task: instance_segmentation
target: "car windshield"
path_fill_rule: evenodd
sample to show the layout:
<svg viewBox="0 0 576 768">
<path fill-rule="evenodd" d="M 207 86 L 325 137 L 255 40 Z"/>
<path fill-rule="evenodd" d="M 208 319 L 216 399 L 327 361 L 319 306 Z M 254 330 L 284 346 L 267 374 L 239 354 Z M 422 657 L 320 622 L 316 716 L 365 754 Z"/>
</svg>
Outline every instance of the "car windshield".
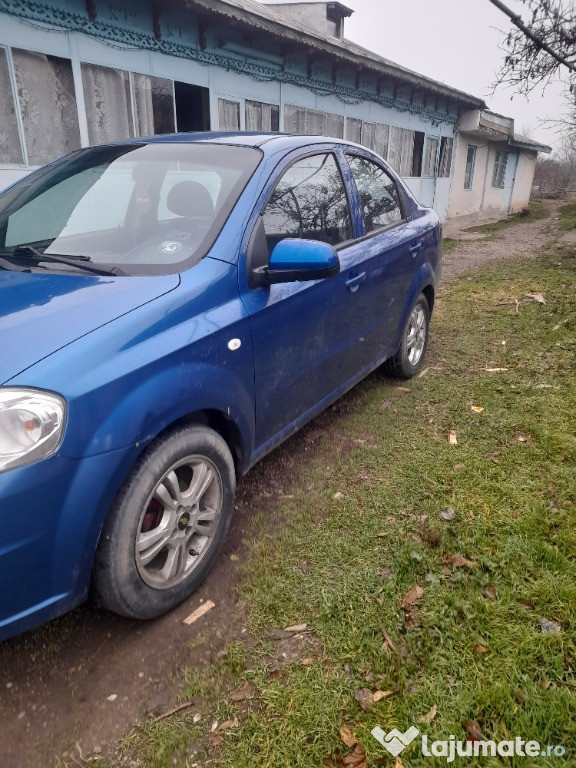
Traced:
<svg viewBox="0 0 576 768">
<path fill-rule="evenodd" d="M 93 264 L 117 269 L 122 274 L 153 274 L 177 272 L 198 262 L 208 251 L 261 158 L 261 153 L 254 148 L 215 144 L 175 142 L 105 146 L 81 150 L 27 177 L 0 196 L 0 257 L 6 262 L 30 260 L 31 268 L 40 264 L 42 269 L 76 271 L 70 261 L 77 258 L 79 270 L 88 260 Z M 39 257 L 44 254 L 55 258 L 42 262 Z M 56 257 L 66 257 L 68 262 L 56 261 Z"/>
</svg>

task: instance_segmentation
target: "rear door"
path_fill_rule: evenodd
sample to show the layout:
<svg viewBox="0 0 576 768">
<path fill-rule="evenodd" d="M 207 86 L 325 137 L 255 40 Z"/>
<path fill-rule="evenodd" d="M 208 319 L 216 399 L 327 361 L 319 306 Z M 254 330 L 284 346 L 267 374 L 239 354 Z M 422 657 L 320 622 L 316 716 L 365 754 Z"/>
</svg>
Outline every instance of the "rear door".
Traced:
<svg viewBox="0 0 576 768">
<path fill-rule="evenodd" d="M 372 319 L 372 328 L 367 339 L 372 359 L 377 359 L 395 352 L 399 330 L 412 280 L 422 260 L 422 251 L 425 245 L 418 222 L 413 221 L 406 201 L 392 175 L 372 157 L 348 153 L 347 160 L 360 200 L 364 232 L 361 242 L 364 252 L 364 258 L 370 266 L 369 279 L 370 314 Z"/>
<path fill-rule="evenodd" d="M 260 453 L 281 436 L 285 429 L 308 416 L 337 390 L 345 388 L 347 382 L 358 373 L 365 359 L 364 332 L 370 321 L 370 303 L 364 253 L 353 241 L 357 233 L 350 210 L 348 195 L 336 156 L 333 151 L 317 151 L 290 158 L 277 172 L 273 187 L 261 206 L 259 223 L 265 263 L 275 245 L 288 236 L 326 241 L 337 249 L 341 267 L 339 276 L 314 281 L 285 283 L 252 290 L 248 285 L 241 293 L 250 315 L 255 361 L 256 409 L 256 453 Z"/>
</svg>

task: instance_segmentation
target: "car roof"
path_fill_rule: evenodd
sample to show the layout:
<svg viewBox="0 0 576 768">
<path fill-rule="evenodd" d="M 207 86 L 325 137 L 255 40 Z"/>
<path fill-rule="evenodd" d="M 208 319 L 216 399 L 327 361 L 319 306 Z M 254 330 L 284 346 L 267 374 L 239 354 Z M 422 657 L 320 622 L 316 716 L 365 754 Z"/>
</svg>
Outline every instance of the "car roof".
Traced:
<svg viewBox="0 0 576 768">
<path fill-rule="evenodd" d="M 265 144 L 273 143 L 276 147 L 288 148 L 297 147 L 303 144 L 349 143 L 336 138 L 317 135 L 298 134 L 275 132 L 261 132 L 235 131 L 219 132 L 213 131 L 211 132 L 197 132 L 166 134 L 128 140 L 126 143 L 142 142 L 147 143 L 194 143 L 198 142 L 207 143 L 236 145 L 254 147 L 261 147 Z"/>
</svg>

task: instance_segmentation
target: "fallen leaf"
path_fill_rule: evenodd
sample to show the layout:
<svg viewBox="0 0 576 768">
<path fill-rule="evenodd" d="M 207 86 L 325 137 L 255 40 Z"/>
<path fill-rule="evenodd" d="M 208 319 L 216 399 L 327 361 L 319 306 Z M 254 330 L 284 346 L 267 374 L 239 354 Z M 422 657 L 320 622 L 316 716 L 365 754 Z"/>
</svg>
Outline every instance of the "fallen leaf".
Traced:
<svg viewBox="0 0 576 768">
<path fill-rule="evenodd" d="M 535 606 L 530 602 L 526 600 L 522 599 L 518 599 L 516 602 L 523 610 L 530 611 L 534 610 Z"/>
<path fill-rule="evenodd" d="M 467 741 L 484 741 L 485 739 L 479 726 L 476 722 L 472 720 L 468 720 L 465 724 L 465 728 L 467 735 Z"/>
<path fill-rule="evenodd" d="M 542 689 L 544 690 L 548 690 L 551 686 L 552 685 L 551 681 L 543 681 L 541 685 Z"/>
<path fill-rule="evenodd" d="M 547 303 L 545 299 L 541 293 L 525 293 L 524 296 L 536 302 L 541 304 L 545 304 Z"/>
<path fill-rule="evenodd" d="M 404 766 L 400 756 L 396 756 L 394 766 L 394 768 L 404 768 Z"/>
<path fill-rule="evenodd" d="M 521 432 L 518 432 L 516 437 L 517 437 L 518 442 L 525 443 L 529 442 L 529 438 L 528 437 L 525 433 Z"/>
<path fill-rule="evenodd" d="M 382 632 L 384 636 L 385 642 L 388 647 L 392 652 L 396 652 L 396 647 L 389 635 L 384 627 L 383 626 L 382 631 Z"/>
<path fill-rule="evenodd" d="M 389 408 L 392 403 L 388 400 L 385 400 L 380 404 L 379 409 L 380 412 L 383 412 Z"/>
<path fill-rule="evenodd" d="M 463 469 L 465 466 L 465 464 L 463 463 L 456 463 L 458 464 L 454 464 L 454 469 L 457 470 Z"/>
<path fill-rule="evenodd" d="M 454 568 L 467 567 L 476 567 L 477 564 L 473 561 L 469 560 L 460 554 L 455 554 L 450 557 L 450 562 Z"/>
<path fill-rule="evenodd" d="M 357 744 L 353 752 L 351 753 L 343 759 L 343 764 L 346 766 L 351 766 L 355 768 L 363 768 L 366 764 L 366 753 L 365 749 L 361 744 Z"/>
<path fill-rule="evenodd" d="M 355 746 L 358 741 L 356 737 L 350 729 L 346 725 L 342 724 L 339 729 L 340 737 L 342 741 L 347 747 L 351 748 Z"/>
<path fill-rule="evenodd" d="M 224 721 L 219 727 L 219 730 L 229 730 L 227 729 L 238 727 L 239 723 L 238 719 L 234 717 L 234 720 L 228 720 Z"/>
<path fill-rule="evenodd" d="M 313 657 L 305 657 L 307 658 L 300 659 L 298 662 L 299 665 L 305 666 L 313 664 L 317 659 Z"/>
<path fill-rule="evenodd" d="M 483 370 L 486 372 L 504 372 L 508 371 L 508 368 L 502 367 L 485 367 Z"/>
<path fill-rule="evenodd" d="M 484 654 L 484 653 L 488 653 L 489 649 L 481 644 L 479 643 L 475 643 L 474 645 L 474 649 L 476 652 Z"/>
<path fill-rule="evenodd" d="M 385 567 L 379 571 L 379 575 L 381 579 L 386 580 L 390 577 L 392 573 L 392 569 L 389 567 Z"/>
<path fill-rule="evenodd" d="M 390 531 L 381 531 L 376 534 L 376 537 L 381 538 L 388 537 L 386 536 L 390 535 Z"/>
<path fill-rule="evenodd" d="M 411 389 L 407 387 L 398 385 L 390 385 L 388 388 L 396 391 L 408 393 L 411 392 Z"/>
<path fill-rule="evenodd" d="M 476 406 L 472 405 L 471 407 L 470 405 L 470 410 L 475 413 L 480 413 L 484 412 L 484 407 L 480 406 Z"/>
<path fill-rule="evenodd" d="M 409 608 L 415 605 L 420 598 L 421 600 L 424 594 L 424 590 L 418 585 L 414 585 L 406 594 L 403 599 L 401 604 L 402 608 Z"/>
<path fill-rule="evenodd" d="M 546 619 L 540 619 L 540 627 L 543 634 L 552 634 L 559 633 L 563 630 L 560 624 L 554 621 Z"/>
<path fill-rule="evenodd" d="M 304 631 L 308 629 L 308 626 L 305 622 L 304 624 L 300 624 L 291 626 L 284 628 L 285 633 L 286 632 L 291 632 L 296 633 Z"/>
<path fill-rule="evenodd" d="M 254 687 L 250 682 L 246 682 L 244 686 L 233 693 L 231 697 L 231 700 L 236 702 L 245 700 L 254 697 Z"/>
<path fill-rule="evenodd" d="M 430 368 L 426 368 L 418 374 L 418 378 L 422 378 L 429 372 Z"/>
<path fill-rule="evenodd" d="M 230 560 L 233 561 L 239 561 L 240 558 L 239 557 L 237 554 L 231 554 L 230 556 Z"/>
<path fill-rule="evenodd" d="M 453 520 L 455 516 L 455 510 L 451 507 L 447 507 L 440 512 L 440 517 L 445 520 L 448 521 Z"/>
<path fill-rule="evenodd" d="M 489 584 L 484 590 L 484 596 L 488 598 L 489 599 L 495 599 L 497 595 L 497 589 L 496 585 L 492 584 Z"/>
<path fill-rule="evenodd" d="M 388 690 L 384 691 L 378 690 L 372 694 L 373 702 L 376 703 L 385 698 L 391 697 L 394 693 L 394 690 Z"/>
<path fill-rule="evenodd" d="M 190 625 L 206 614 L 210 610 L 215 607 L 215 603 L 210 600 L 201 605 L 186 618 L 183 620 L 183 624 Z"/>
<path fill-rule="evenodd" d="M 372 693 L 369 689 L 363 688 L 359 688 L 355 690 L 355 697 L 361 707 L 365 712 L 369 712 L 374 702 Z"/>
<path fill-rule="evenodd" d="M 457 437 L 455 430 L 450 430 L 448 434 L 448 440 L 449 444 L 454 446 L 458 444 Z"/>
<path fill-rule="evenodd" d="M 344 498 L 344 494 L 341 492 L 336 492 L 333 496 L 334 499 L 336 500 L 340 500 Z"/>
<path fill-rule="evenodd" d="M 282 676 L 282 672 L 279 668 L 274 668 L 269 671 L 268 676 L 268 681 L 274 681 L 280 679 Z"/>
<path fill-rule="evenodd" d="M 437 712 L 437 705 L 434 705 L 431 709 L 427 714 L 417 718 L 417 722 L 428 724 L 429 726 L 432 722 L 436 716 Z"/>
</svg>

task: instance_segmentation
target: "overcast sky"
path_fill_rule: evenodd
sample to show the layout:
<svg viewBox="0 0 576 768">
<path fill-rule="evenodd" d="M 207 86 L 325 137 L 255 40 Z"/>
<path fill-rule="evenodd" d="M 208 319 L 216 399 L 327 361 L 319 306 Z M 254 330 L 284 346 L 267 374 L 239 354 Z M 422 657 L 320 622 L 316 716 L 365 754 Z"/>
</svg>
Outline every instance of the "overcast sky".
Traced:
<svg viewBox="0 0 576 768">
<path fill-rule="evenodd" d="M 544 89 L 535 89 L 528 99 L 501 85 L 494 92 L 492 87 L 504 56 L 502 49 L 504 35 L 513 27 L 511 21 L 488 0 L 340 0 L 355 12 L 345 22 L 345 37 L 391 60 L 417 72 L 484 99 L 491 110 L 515 118 L 515 131 L 522 133 L 529 132 L 532 137 L 552 146 L 558 146 L 559 139 L 556 128 L 540 124 L 539 119 L 560 118 L 565 110 L 562 97 L 563 87 L 558 81 Z M 509 7 L 528 21 L 529 13 L 521 0 L 506 0 Z"/>
</svg>

